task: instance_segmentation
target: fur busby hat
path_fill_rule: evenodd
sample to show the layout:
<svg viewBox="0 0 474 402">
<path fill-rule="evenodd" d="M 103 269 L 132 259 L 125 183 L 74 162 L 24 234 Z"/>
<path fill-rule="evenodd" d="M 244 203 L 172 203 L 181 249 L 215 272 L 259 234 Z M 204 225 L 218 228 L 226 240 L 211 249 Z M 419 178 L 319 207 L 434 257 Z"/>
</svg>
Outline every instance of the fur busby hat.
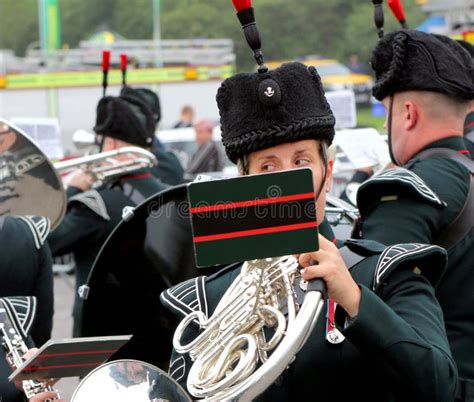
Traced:
<svg viewBox="0 0 474 402">
<path fill-rule="evenodd" d="M 217 102 L 221 119 L 222 141 L 229 159 L 235 163 L 241 157 L 250 153 L 284 143 L 310 139 L 322 140 L 331 143 L 335 133 L 335 119 L 325 97 L 320 77 L 314 67 L 307 67 L 299 62 L 285 64 L 274 70 L 263 72 L 237 74 L 225 80 L 219 89 L 217 95 Z"/>
<path fill-rule="evenodd" d="M 153 141 L 155 124 L 151 110 L 144 101 L 139 98 L 131 96 L 119 96 L 121 97 L 106 96 L 100 100 L 97 107 L 96 124 L 94 128 L 95 133 L 121 140 L 137 146 L 145 147 L 150 147 Z"/>
<path fill-rule="evenodd" d="M 121 91 L 121 96 L 126 96 L 137 97 L 143 100 L 147 105 L 150 109 L 153 115 L 156 124 L 160 122 L 161 118 L 161 112 L 160 101 L 157 93 L 147 88 L 133 88 L 128 86 L 124 86 Z"/>
<path fill-rule="evenodd" d="M 473 62 L 468 53 L 460 50 L 460 45 L 453 40 L 444 36 L 424 33 L 419 31 L 404 29 L 389 33 L 380 40 L 374 51 L 371 63 L 376 75 L 376 82 L 373 89 L 373 94 L 379 101 L 396 92 L 415 90 L 431 91 L 438 92 L 458 98 L 469 99 L 474 98 L 474 67 Z"/>
</svg>

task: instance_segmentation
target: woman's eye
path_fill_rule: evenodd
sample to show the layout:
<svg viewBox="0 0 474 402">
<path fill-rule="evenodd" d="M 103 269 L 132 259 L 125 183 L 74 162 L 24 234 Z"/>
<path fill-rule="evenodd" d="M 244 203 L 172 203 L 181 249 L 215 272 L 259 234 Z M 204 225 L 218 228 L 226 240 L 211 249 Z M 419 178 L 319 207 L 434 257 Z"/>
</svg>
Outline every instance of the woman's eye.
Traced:
<svg viewBox="0 0 474 402">
<path fill-rule="evenodd" d="M 298 166 L 304 166 L 309 164 L 311 162 L 307 159 L 300 159 L 296 160 L 295 164 Z"/>
<path fill-rule="evenodd" d="M 276 169 L 276 166 L 273 164 L 264 164 L 266 165 L 262 165 L 262 168 L 261 166 L 262 171 L 272 171 Z"/>
</svg>

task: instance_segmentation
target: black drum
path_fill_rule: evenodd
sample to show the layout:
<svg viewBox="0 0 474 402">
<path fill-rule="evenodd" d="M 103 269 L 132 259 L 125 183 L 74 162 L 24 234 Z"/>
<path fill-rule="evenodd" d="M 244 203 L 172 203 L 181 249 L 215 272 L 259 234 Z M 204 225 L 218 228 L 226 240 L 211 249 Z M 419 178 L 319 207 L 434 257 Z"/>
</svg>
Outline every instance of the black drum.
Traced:
<svg viewBox="0 0 474 402">
<path fill-rule="evenodd" d="M 83 303 L 81 336 L 132 335 L 134 336 L 112 359 L 134 359 L 147 362 L 163 369 L 167 369 L 171 347 L 172 336 L 176 325 L 175 318 L 160 304 L 159 295 L 163 290 L 187 279 L 216 272 L 220 267 L 202 268 L 197 269 L 195 263 L 190 219 L 188 210 L 187 185 L 180 185 L 156 194 L 128 212 L 106 241 L 99 254 L 89 276 L 87 285 L 83 290 L 87 297 Z M 327 204 L 327 218 L 334 226 L 336 237 L 343 239 L 349 237 L 355 215 L 349 205 L 329 196 Z"/>
<path fill-rule="evenodd" d="M 180 185 L 156 194 L 128 212 L 103 245 L 89 276 L 87 285 L 83 291 L 87 296 L 83 304 L 81 336 L 97 336 L 134 334 L 133 339 L 113 358 L 131 358 L 145 361 L 165 369 L 169 359 L 169 352 L 175 324 L 171 315 L 160 303 L 159 296 L 162 291 L 175 284 L 198 275 L 194 260 L 191 228 L 188 214 L 187 185 Z"/>
</svg>

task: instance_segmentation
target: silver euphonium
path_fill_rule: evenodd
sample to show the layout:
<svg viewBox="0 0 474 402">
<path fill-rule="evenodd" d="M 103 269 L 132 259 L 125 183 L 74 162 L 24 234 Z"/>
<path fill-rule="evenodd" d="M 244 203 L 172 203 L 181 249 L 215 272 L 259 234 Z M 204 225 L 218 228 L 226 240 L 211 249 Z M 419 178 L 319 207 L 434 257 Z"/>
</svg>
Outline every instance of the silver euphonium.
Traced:
<svg viewBox="0 0 474 402">
<path fill-rule="evenodd" d="M 187 388 L 192 396 L 210 401 L 237 400 L 251 400 L 266 390 L 293 360 L 295 355 L 301 348 L 313 329 L 324 302 L 321 291 L 307 291 L 301 307 L 296 299 L 295 286 L 305 286 L 299 271 L 300 267 L 296 258 L 291 256 L 244 262 L 239 275 L 225 293 L 212 316 L 208 318 L 201 312 L 194 312 L 186 316 L 178 326 L 174 335 L 173 346 L 178 353 L 188 353 L 194 362 L 187 377 Z M 190 343 L 183 345 L 180 340 L 188 325 L 194 321 L 198 322 L 202 332 Z M 267 340 L 265 334 L 268 330 L 274 333 L 271 339 Z"/>
</svg>

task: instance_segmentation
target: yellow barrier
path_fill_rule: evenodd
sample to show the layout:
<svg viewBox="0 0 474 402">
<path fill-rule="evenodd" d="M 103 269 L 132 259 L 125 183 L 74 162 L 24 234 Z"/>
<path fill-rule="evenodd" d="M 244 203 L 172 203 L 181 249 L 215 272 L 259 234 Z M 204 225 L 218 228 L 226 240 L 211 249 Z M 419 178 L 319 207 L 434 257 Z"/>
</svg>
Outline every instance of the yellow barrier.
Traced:
<svg viewBox="0 0 474 402">
<path fill-rule="evenodd" d="M 11 89 L 24 89 L 49 88 L 91 86 L 97 86 L 102 84 L 102 71 L 70 71 L 70 72 L 26 74 L 9 74 L 5 76 L 0 76 L 0 88 Z M 206 66 L 184 67 L 169 67 L 150 69 L 135 69 L 127 71 L 127 83 L 131 85 L 144 84 L 156 84 L 170 82 L 177 82 L 189 80 L 199 80 L 224 79 L 234 74 L 236 68 L 232 65 L 226 65 L 224 66 Z M 109 85 L 121 85 L 121 72 L 118 70 L 110 70 L 108 79 Z"/>
</svg>

